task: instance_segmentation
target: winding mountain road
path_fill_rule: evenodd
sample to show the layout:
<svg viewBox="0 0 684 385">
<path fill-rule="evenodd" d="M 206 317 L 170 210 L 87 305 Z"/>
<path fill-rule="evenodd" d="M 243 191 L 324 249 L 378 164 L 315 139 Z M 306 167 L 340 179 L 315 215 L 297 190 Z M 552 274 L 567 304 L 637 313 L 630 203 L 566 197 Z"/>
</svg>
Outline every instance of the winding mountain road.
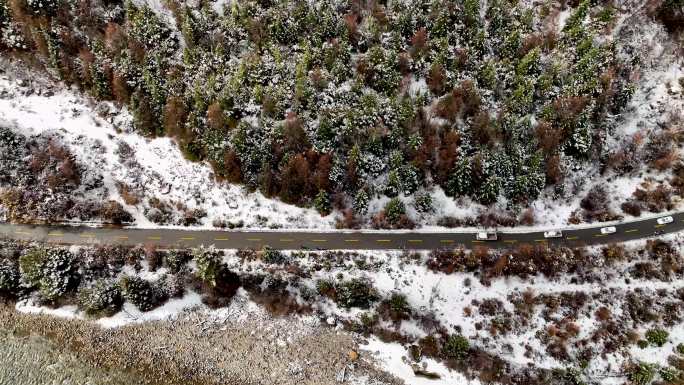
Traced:
<svg viewBox="0 0 684 385">
<path fill-rule="evenodd" d="M 260 248 L 267 246 L 277 249 L 327 249 L 372 250 L 409 249 L 419 250 L 458 247 L 472 248 L 480 245 L 492 248 L 509 248 L 521 243 L 578 246 L 616 243 L 657 236 L 656 232 L 664 234 L 684 231 L 684 212 L 671 214 L 674 220 L 670 224 L 661 225 L 657 223 L 657 217 L 613 224 L 602 224 L 562 229 L 562 238 L 544 238 L 544 231 L 518 232 L 500 231 L 496 241 L 479 241 L 475 239 L 475 232 L 458 230 L 438 232 L 400 231 L 340 231 L 240 230 L 223 231 L 219 230 L 161 229 L 39 225 L 0 223 L 0 236 L 11 239 L 36 241 L 60 244 L 112 244 L 127 245 L 152 244 L 162 248 L 196 247 L 214 245 L 219 248 Z M 601 234 L 601 228 L 610 225 L 617 229 L 614 234 Z"/>
</svg>

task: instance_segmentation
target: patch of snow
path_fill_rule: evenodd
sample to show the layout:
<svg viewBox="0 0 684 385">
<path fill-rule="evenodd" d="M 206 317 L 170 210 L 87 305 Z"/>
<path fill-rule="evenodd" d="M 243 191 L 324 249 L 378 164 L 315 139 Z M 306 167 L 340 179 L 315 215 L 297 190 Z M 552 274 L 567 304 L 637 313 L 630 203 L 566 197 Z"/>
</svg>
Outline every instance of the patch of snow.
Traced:
<svg viewBox="0 0 684 385">
<path fill-rule="evenodd" d="M 453 384 L 472 385 L 480 384 L 480 381 L 475 380 L 471 381 L 461 374 L 450 370 L 441 363 L 429 358 L 424 358 L 416 365 L 422 369 L 440 376 L 440 379 L 430 379 L 415 375 L 409 362 L 409 355 L 406 349 L 401 345 L 397 343 L 384 343 L 374 336 L 369 338 L 366 345 L 360 345 L 360 348 L 371 353 L 380 364 L 383 369 L 402 380 L 407 384 L 416 385 L 449 385 Z"/>
<path fill-rule="evenodd" d="M 142 312 L 133 305 L 129 303 L 125 303 L 122 311 L 110 317 L 99 318 L 96 323 L 103 327 L 108 328 L 118 327 L 133 323 L 138 323 L 152 321 L 173 319 L 183 312 L 198 307 L 204 306 L 201 301 L 201 296 L 194 292 L 190 291 L 185 294 L 183 298 L 174 298 L 169 300 L 161 306 L 150 311 L 146 312 Z"/>
</svg>

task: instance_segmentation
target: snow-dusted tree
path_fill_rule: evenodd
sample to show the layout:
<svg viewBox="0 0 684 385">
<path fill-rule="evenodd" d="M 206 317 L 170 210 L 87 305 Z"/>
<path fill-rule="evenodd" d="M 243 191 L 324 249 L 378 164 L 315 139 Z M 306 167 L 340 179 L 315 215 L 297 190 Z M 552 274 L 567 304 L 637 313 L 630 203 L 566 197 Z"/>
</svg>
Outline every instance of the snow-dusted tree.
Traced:
<svg viewBox="0 0 684 385">
<path fill-rule="evenodd" d="M 111 97 L 112 93 L 110 80 L 105 70 L 105 68 L 104 48 L 103 44 L 99 41 L 94 41 L 92 48 L 93 53 L 95 56 L 95 61 L 90 66 L 91 71 L 90 76 L 92 80 L 92 91 L 95 97 L 99 99 L 107 99 Z"/>
<path fill-rule="evenodd" d="M 415 209 L 419 212 L 424 213 L 428 213 L 434 211 L 433 204 L 433 200 L 431 195 L 426 192 L 422 192 L 424 193 L 417 194 L 415 198 L 414 203 Z"/>
<path fill-rule="evenodd" d="M 318 212 L 322 215 L 329 215 L 331 208 L 329 195 L 326 191 L 321 189 L 318 193 L 314 199 L 314 206 Z"/>
<path fill-rule="evenodd" d="M 363 215 L 367 212 L 368 206 L 370 199 L 369 193 L 364 189 L 360 189 L 355 196 L 353 204 L 354 212 L 359 215 Z"/>
<path fill-rule="evenodd" d="M 384 189 L 384 193 L 389 197 L 396 197 L 402 189 L 402 185 L 399 174 L 399 171 L 395 169 L 390 171 L 388 175 L 388 179 L 387 184 Z"/>
<path fill-rule="evenodd" d="M 386 204 L 384 208 L 385 214 L 390 223 L 394 224 L 398 223 L 402 216 L 406 214 L 406 208 L 404 203 L 398 198 L 393 198 Z"/>
<path fill-rule="evenodd" d="M 447 193 L 452 196 L 459 197 L 457 196 L 469 195 L 474 192 L 472 169 L 470 159 L 463 158 L 456 164 L 454 169 L 447 182 Z"/>
<path fill-rule="evenodd" d="M 490 204 L 495 202 L 499 194 L 501 182 L 500 178 L 497 176 L 491 176 L 477 189 L 475 198 L 476 197 L 477 201 L 483 204 Z"/>
</svg>

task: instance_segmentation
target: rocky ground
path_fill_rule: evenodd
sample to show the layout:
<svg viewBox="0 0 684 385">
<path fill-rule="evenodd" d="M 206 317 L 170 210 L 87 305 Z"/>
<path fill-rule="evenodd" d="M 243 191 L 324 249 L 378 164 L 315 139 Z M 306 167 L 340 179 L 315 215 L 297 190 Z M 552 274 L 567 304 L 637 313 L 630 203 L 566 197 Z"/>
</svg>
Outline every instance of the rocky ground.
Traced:
<svg viewBox="0 0 684 385">
<path fill-rule="evenodd" d="M 44 338 L 36 336 L 22 336 L 4 328 L 0 333 L 2 340 L 0 347 L 0 383 L 5 384 L 26 385 L 49 384 L 78 384 L 101 385 L 129 384 L 134 385 L 141 384 L 133 376 L 120 371 L 95 368 L 88 365 L 80 360 L 73 354 L 59 349 L 55 344 Z"/>
<path fill-rule="evenodd" d="M 0 383 L 31 384 L 59 383 L 120 384 L 328 384 L 344 383 L 365 384 L 395 384 L 395 380 L 374 368 L 372 363 L 358 351 L 357 341 L 348 333 L 320 324 L 314 317 L 297 325 L 286 319 L 267 321 L 258 317 L 237 321 L 226 321 L 231 315 L 198 311 L 186 313 L 176 320 L 146 323 L 113 329 L 102 329 L 88 321 L 63 319 L 47 316 L 20 314 L 10 307 L 3 305 L 0 309 L 0 330 L 5 338 L 0 349 Z"/>
</svg>

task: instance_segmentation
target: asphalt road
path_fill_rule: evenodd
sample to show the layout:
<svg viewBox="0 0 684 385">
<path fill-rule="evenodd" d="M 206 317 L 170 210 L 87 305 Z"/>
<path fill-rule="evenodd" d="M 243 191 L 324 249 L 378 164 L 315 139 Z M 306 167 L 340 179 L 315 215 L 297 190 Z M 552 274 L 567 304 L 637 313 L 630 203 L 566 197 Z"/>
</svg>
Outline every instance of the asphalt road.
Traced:
<svg viewBox="0 0 684 385">
<path fill-rule="evenodd" d="M 466 232 L 458 230 L 441 232 L 385 231 L 333 231 L 329 232 L 273 230 L 255 231 L 242 231 L 159 229 L 150 229 L 74 226 L 26 225 L 0 223 L 0 236 L 13 239 L 37 241 L 60 244 L 111 244 L 130 245 L 153 244 L 163 248 L 208 246 L 213 245 L 219 248 L 260 248 L 267 246 L 277 249 L 353 249 L 357 250 L 402 249 L 435 249 L 449 247 L 459 247 L 472 248 L 478 246 L 486 246 L 490 248 L 503 248 L 512 247 L 522 243 L 576 246 L 617 243 L 656 236 L 655 232 L 670 233 L 684 230 L 684 212 L 671 215 L 675 221 L 665 225 L 657 225 L 656 217 L 613 225 L 617 231 L 613 234 L 603 235 L 600 230 L 604 225 L 563 229 L 563 238 L 545 239 L 543 231 L 525 232 L 499 232 L 497 241 L 476 241 L 474 232 Z"/>
</svg>

